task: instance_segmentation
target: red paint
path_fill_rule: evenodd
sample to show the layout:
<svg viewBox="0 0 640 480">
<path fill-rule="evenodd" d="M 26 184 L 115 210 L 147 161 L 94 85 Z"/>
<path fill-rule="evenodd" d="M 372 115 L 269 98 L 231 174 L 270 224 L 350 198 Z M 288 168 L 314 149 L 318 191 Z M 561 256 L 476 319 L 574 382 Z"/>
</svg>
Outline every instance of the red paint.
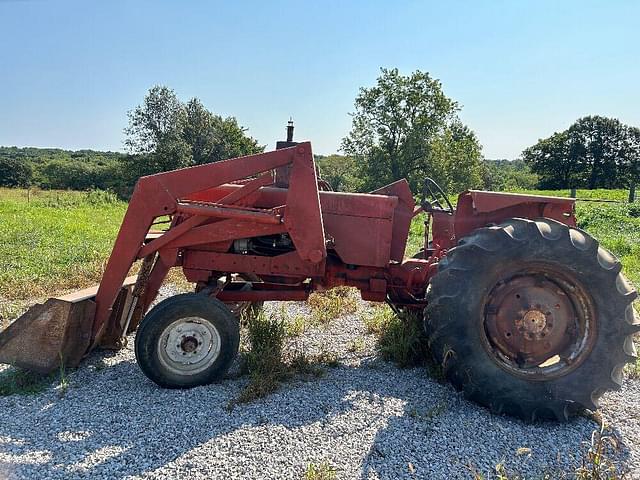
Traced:
<svg viewBox="0 0 640 480">
<path fill-rule="evenodd" d="M 216 286 L 216 280 L 229 273 L 252 273 L 262 278 L 249 289 L 231 289 L 218 292 L 220 299 L 229 301 L 304 300 L 311 291 L 346 285 L 358 288 L 365 299 L 379 301 L 388 299 L 399 305 L 422 308 L 429 278 L 437 271 L 437 263 L 461 238 L 475 229 L 514 217 L 535 218 L 545 216 L 575 226 L 572 199 L 473 191 L 460 194 L 455 212 L 433 211 L 433 244 L 426 259 L 403 259 L 411 218 L 419 213 L 406 180 L 401 180 L 369 194 L 343 193 L 319 190 L 310 142 L 274 151 L 140 178 L 134 192 L 97 294 L 92 336 L 94 346 L 99 340 L 119 291 L 134 261 L 145 256 L 159 254 L 149 279 L 143 301 L 148 309 L 169 269 L 180 265 L 189 281 Z M 166 215 L 173 216 L 167 232 L 146 238 L 155 219 Z M 254 251 L 234 251 L 234 241 L 239 241 Z"/>
</svg>

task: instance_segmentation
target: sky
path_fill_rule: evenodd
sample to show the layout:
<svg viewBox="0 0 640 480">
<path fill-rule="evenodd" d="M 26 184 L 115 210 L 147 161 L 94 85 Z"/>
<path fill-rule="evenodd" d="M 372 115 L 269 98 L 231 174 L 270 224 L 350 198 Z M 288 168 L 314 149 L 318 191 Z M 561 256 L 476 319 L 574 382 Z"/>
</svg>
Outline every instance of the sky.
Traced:
<svg viewBox="0 0 640 480">
<path fill-rule="evenodd" d="M 173 88 L 183 101 L 196 96 L 213 112 L 233 117 L 270 150 L 285 133 L 285 125 L 290 116 L 296 123 L 296 140 L 311 140 L 315 154 L 337 153 L 341 140 L 350 130 L 354 100 L 360 87 L 373 85 L 382 67 L 399 69 L 404 74 L 420 69 L 441 80 L 445 93 L 463 106 L 459 117 L 477 133 L 486 158 L 514 158 L 537 140 L 564 129 L 582 115 L 597 114 L 618 118 L 625 123 L 640 126 L 640 1 L 547 0 L 475 1 L 295 1 L 41 0 L 0 0 L 0 145 L 50 147 L 122 151 L 128 111 L 141 103 L 147 90 L 158 83 Z"/>
</svg>

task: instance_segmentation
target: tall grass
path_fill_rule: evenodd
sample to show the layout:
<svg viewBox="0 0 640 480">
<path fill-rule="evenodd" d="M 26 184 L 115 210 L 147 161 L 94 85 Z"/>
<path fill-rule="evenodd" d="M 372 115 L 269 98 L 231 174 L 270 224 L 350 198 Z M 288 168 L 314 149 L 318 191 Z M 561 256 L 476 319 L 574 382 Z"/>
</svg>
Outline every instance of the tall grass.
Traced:
<svg viewBox="0 0 640 480">
<path fill-rule="evenodd" d="M 84 287 L 100 280 L 104 263 L 109 255 L 127 204 L 117 200 L 113 195 L 103 192 L 93 192 L 31 191 L 0 188 L 0 301 L 27 299 L 47 296 L 69 289 Z"/>
</svg>

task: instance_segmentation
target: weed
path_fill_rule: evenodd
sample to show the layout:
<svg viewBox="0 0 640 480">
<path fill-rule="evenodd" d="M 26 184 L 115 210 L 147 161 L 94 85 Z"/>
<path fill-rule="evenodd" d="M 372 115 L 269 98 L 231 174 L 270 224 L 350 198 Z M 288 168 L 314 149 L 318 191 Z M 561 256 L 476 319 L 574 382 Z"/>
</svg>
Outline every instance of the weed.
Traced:
<svg viewBox="0 0 640 480">
<path fill-rule="evenodd" d="M 364 316 L 363 320 L 369 334 L 370 333 L 379 336 L 386 330 L 388 325 L 392 320 L 395 314 L 393 312 L 388 306 L 376 306 Z"/>
<path fill-rule="evenodd" d="M 65 367 L 62 354 L 60 353 L 59 379 L 58 388 L 58 393 L 61 398 L 65 396 L 69 387 L 69 382 L 66 374 Z"/>
<path fill-rule="evenodd" d="M 24 306 L 24 302 L 16 302 L 7 300 L 0 297 L 0 331 L 9 326 L 12 320 L 18 317 L 25 310 Z"/>
<path fill-rule="evenodd" d="M 509 476 L 507 472 L 506 468 L 503 462 L 499 462 L 495 467 L 496 480 L 509 480 Z"/>
<path fill-rule="evenodd" d="M 329 462 L 325 460 L 317 464 L 315 463 L 309 463 L 303 477 L 306 480 L 333 480 L 337 478 L 337 471 Z"/>
<path fill-rule="evenodd" d="M 323 364 L 331 368 L 335 368 L 339 366 L 339 357 L 335 352 L 327 350 L 323 348 L 320 353 L 315 356 L 314 359 L 317 363 Z"/>
<path fill-rule="evenodd" d="M 374 333 L 377 337 L 377 344 L 378 350 L 383 359 L 392 361 L 401 367 L 409 367 L 425 363 L 430 357 L 425 336 L 423 330 L 421 317 L 417 314 L 412 312 L 404 312 L 400 315 L 395 315 L 390 308 L 385 306 L 374 310 L 371 316 L 364 319 L 365 323 L 369 332 Z"/>
<path fill-rule="evenodd" d="M 364 351 L 366 347 L 366 345 L 364 339 L 360 338 L 356 338 L 348 343 L 347 348 L 348 351 L 354 353 L 360 353 Z"/>
<path fill-rule="evenodd" d="M 0 373 L 0 396 L 7 396 L 16 394 L 21 395 L 29 395 L 41 393 L 49 387 L 55 379 L 55 375 L 45 375 L 39 374 L 18 368 L 14 367 L 9 367 Z"/>
<path fill-rule="evenodd" d="M 470 463 L 465 467 L 468 469 L 472 476 L 473 480 L 485 480 L 485 476 L 476 468 L 476 466 L 471 463 Z"/>
<path fill-rule="evenodd" d="M 310 295 L 308 299 L 308 303 L 311 308 L 312 318 L 314 322 L 322 325 L 326 325 L 333 320 L 343 315 L 356 312 L 359 304 L 358 298 L 355 289 L 348 287 L 336 287 L 324 292 L 315 292 Z"/>
<path fill-rule="evenodd" d="M 499 463 L 495 465 L 494 470 L 489 476 L 489 478 L 497 480 L 521 480 L 521 477 L 517 476 L 510 476 L 503 462 L 499 462 Z M 484 480 L 487 478 L 480 472 L 477 469 L 472 463 L 467 466 L 472 476 L 473 480 Z M 547 477 L 543 477 L 546 479 Z"/>
<path fill-rule="evenodd" d="M 337 360 L 321 354 L 316 357 L 309 357 L 301 350 L 295 351 L 291 354 L 286 355 L 284 350 L 288 334 L 287 325 L 287 318 L 280 315 L 269 315 L 262 312 L 247 319 L 246 332 L 248 343 L 244 356 L 243 373 L 248 374 L 249 381 L 236 400 L 229 405 L 232 409 L 234 403 L 247 403 L 266 396 L 277 390 L 282 382 L 287 380 L 296 375 L 315 378 L 320 376 L 325 372 L 319 365 L 324 364 L 328 365 Z"/>
<path fill-rule="evenodd" d="M 420 412 L 416 409 L 412 409 L 408 414 L 413 418 L 425 421 L 430 421 L 438 417 L 444 413 L 447 409 L 448 404 L 444 401 L 442 401 L 424 411 L 425 412 Z"/>
<path fill-rule="evenodd" d="M 636 380 L 640 379 L 640 358 L 637 358 L 635 362 L 636 363 L 631 363 L 626 365 L 625 369 L 626 375 L 627 373 L 628 378 Z"/>
<path fill-rule="evenodd" d="M 301 315 L 297 315 L 292 317 L 286 317 L 287 319 L 285 326 L 287 336 L 291 337 L 295 337 L 299 336 L 303 334 L 305 330 L 305 317 Z"/>
<path fill-rule="evenodd" d="M 246 403 L 265 396 L 276 390 L 286 373 L 286 366 L 282 359 L 282 355 L 286 334 L 284 320 L 273 315 L 267 316 L 264 312 L 247 319 L 247 332 L 249 348 L 245 355 L 244 371 L 249 375 L 249 383 L 240 394 L 237 400 L 238 403 Z"/>
<path fill-rule="evenodd" d="M 618 443 L 607 427 L 603 423 L 599 428 L 593 431 L 590 444 L 582 460 L 582 465 L 576 470 L 575 474 L 576 480 L 618 480 L 624 478 L 624 473 L 620 472 L 619 468 L 610 458 L 618 449 Z"/>
<path fill-rule="evenodd" d="M 634 363 L 630 363 L 625 366 L 625 371 L 629 379 L 630 378 L 636 380 L 640 379 L 640 334 L 635 336 L 634 341 L 636 352 L 638 355 Z"/>
<path fill-rule="evenodd" d="M 318 378 L 324 375 L 324 370 L 319 365 L 319 363 L 302 352 L 296 352 L 291 358 L 288 364 L 290 369 L 289 374 L 297 374 L 308 377 Z"/>
</svg>

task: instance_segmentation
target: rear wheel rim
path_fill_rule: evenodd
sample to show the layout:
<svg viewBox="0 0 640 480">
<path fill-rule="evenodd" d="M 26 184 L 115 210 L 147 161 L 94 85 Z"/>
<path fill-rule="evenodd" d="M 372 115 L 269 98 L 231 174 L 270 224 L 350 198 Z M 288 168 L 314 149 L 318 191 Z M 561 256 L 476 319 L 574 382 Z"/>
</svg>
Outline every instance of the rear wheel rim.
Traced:
<svg viewBox="0 0 640 480">
<path fill-rule="evenodd" d="M 502 368 L 514 374 L 533 380 L 546 380 L 563 376 L 579 366 L 588 356 L 594 345 L 596 336 L 595 313 L 593 303 L 583 287 L 568 275 L 548 266 L 535 266 L 504 275 L 486 297 L 483 318 L 483 343 L 491 358 Z"/>
<path fill-rule="evenodd" d="M 181 375 L 195 375 L 206 370 L 214 364 L 220 354 L 221 348 L 221 340 L 219 332 L 212 323 L 202 317 L 186 317 L 174 321 L 163 330 L 158 341 L 158 357 L 163 367 L 174 374 Z"/>
</svg>

